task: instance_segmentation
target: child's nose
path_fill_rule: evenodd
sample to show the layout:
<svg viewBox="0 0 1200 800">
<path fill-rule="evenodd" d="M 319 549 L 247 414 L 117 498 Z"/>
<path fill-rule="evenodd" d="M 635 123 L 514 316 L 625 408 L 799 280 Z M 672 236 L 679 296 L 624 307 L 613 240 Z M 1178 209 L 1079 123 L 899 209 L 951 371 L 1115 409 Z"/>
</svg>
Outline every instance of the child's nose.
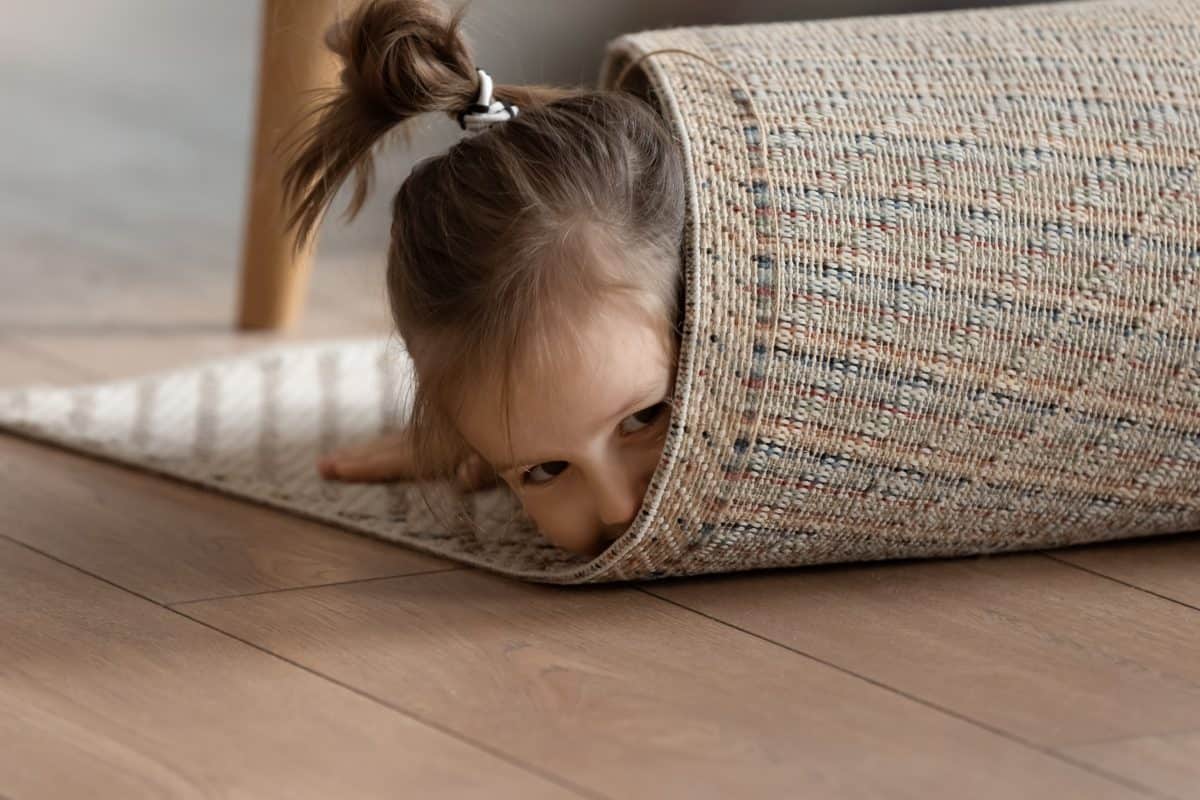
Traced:
<svg viewBox="0 0 1200 800">
<path fill-rule="evenodd" d="M 597 489 L 599 495 L 597 503 L 600 520 L 606 528 L 619 528 L 623 529 L 629 525 L 637 514 L 642 503 L 648 482 L 648 478 L 625 474 L 617 474 L 610 476 L 601 482 Z"/>
<path fill-rule="evenodd" d="M 640 500 L 632 491 L 614 490 L 605 493 L 599 504 L 599 515 L 602 523 L 608 527 L 627 526 L 635 516 L 640 506 Z"/>
</svg>

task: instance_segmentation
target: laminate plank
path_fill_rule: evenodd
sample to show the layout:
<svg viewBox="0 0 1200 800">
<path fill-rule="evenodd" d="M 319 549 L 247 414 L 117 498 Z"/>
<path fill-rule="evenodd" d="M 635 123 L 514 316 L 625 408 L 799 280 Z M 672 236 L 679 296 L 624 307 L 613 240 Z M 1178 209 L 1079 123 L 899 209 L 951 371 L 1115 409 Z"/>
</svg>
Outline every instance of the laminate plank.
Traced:
<svg viewBox="0 0 1200 800">
<path fill-rule="evenodd" d="M 1110 543 L 1099 546 L 1076 547 L 1056 550 L 1046 554 L 1050 557 L 1130 584 L 1200 610 L 1200 533 L 1189 533 Z"/>
<path fill-rule="evenodd" d="M 49 357 L 23 344 L 15 338 L 0 336 L 0 390 L 34 384 L 57 385 L 69 385 L 87 380 L 90 376 L 81 368 L 71 363 Z"/>
<path fill-rule="evenodd" d="M 75 367 L 89 368 L 94 377 L 85 382 L 94 382 L 132 378 L 159 372 L 181 369 L 211 360 L 251 354 L 263 350 L 344 338 L 387 338 L 390 332 L 386 326 L 330 322 L 323 325 L 323 318 L 315 314 L 304 331 L 271 334 L 265 333 L 230 334 L 217 325 L 199 325 L 188 330 L 152 329 L 143 328 L 125 332 L 97 330 L 24 337 L 28 347 L 46 354 L 47 358 Z"/>
<path fill-rule="evenodd" d="M 683 582 L 669 581 L 647 586 L 647 591 L 1042 747 L 1074 747 L 1101 740 L 1192 730 L 1200 716 L 1200 612 L 1035 554 L 779 571 L 756 577 L 735 575 Z"/>
<path fill-rule="evenodd" d="M 1129 777 L 1175 800 L 1194 800 L 1200 793 L 1200 730 L 1175 735 L 1155 736 L 1093 744 L 1067 750 L 1072 757 Z"/>
<path fill-rule="evenodd" d="M 86 304 L 89 311 L 76 315 L 60 300 L 51 306 L 41 307 L 45 301 L 30 298 L 18 316 L 5 314 L 0 307 L 0 337 L 5 329 L 22 350 L 82 371 L 93 381 L 126 378 L 264 349 L 346 337 L 385 337 L 393 335 L 386 296 L 379 274 L 382 266 L 366 259 L 332 259 L 313 280 L 313 297 L 302 323 L 292 330 L 274 333 L 233 331 L 234 299 L 232 292 L 184 286 L 156 287 L 133 277 L 109 277 L 109 287 L 96 290 Z"/>
<path fill-rule="evenodd" d="M 369 537 L 133 469 L 0 434 L 0 533 L 155 601 L 164 603 L 456 568 L 455 563 Z"/>
<path fill-rule="evenodd" d="M 524 583 L 474 569 L 176 605 L 177 610 L 420 717 L 434 720 L 472 741 L 483 742 L 521 763 L 534 763 L 603 796 L 625 798 L 819 797 L 824 798 L 993 798 L 1144 797 L 1140 791 L 755 637 L 627 587 L 561 587 Z"/>
<path fill-rule="evenodd" d="M 23 799 L 92 797 L 267 798 L 396 797 L 562 798 L 581 796 L 529 770 L 277 658 L 0 537 L 0 796 Z"/>
<path fill-rule="evenodd" d="M 98 225 L 92 209 L 79 210 L 79 216 L 88 218 L 97 229 L 94 235 L 87 235 L 87 227 L 66 220 L 67 231 L 40 230 L 24 224 L 32 220 L 13 220 L 9 210 L 0 205 L 0 240 L 5 243 L 4 290 L 0 295 L 0 335 L 54 333 L 60 330 L 92 331 L 98 322 L 132 322 L 143 325 L 175 323 L 185 327 L 195 321 L 191 315 L 198 304 L 208 309 L 227 305 L 232 294 L 226 283 L 234 278 L 236 237 L 227 241 L 228 254 L 197 253 L 197 235 L 174 230 L 175 244 L 152 242 L 143 230 L 123 230 L 118 226 Z M 59 221 L 65 213 L 56 213 L 52 203 L 62 197 L 46 197 L 46 208 L 28 208 L 28 193 L 22 191 L 20 203 L 24 214 Z"/>
</svg>

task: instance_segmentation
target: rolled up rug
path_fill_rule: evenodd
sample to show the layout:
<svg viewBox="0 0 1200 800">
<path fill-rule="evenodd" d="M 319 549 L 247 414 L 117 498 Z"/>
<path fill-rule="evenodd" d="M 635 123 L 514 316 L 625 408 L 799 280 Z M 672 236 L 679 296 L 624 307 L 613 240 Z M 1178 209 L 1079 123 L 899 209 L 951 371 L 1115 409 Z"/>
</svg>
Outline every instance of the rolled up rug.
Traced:
<svg viewBox="0 0 1200 800">
<path fill-rule="evenodd" d="M 609 46 L 601 80 L 608 86 L 633 63 L 634 85 L 660 108 L 684 145 L 690 182 L 686 311 L 675 422 L 638 528 L 608 558 L 617 573 L 674 575 L 854 560 L 986 553 L 1188 530 L 1200 527 L 1200 35 L 1195 3 L 1164 0 L 1065 3 L 827 21 L 649 31 L 619 38 Z"/>
<path fill-rule="evenodd" d="M 506 490 L 480 493 L 461 507 L 464 524 L 446 526 L 413 487 L 323 484 L 311 465 L 316 455 L 339 441 L 386 429 L 393 400 L 409 379 L 402 351 L 380 342 L 331 343 L 236 359 L 131 381 L 71 389 L 31 389 L 0 394 L 0 426 L 189 480 L 520 578 L 551 583 L 588 583 L 860 560 L 977 554 L 1200 529 L 1200 37 L 1194 3 L 1183 0 L 1119 0 L 753 25 L 692 27 L 627 34 L 609 43 L 600 85 L 637 91 L 667 119 L 685 152 L 688 214 L 684 239 L 686 297 L 674 409 L 664 451 L 637 518 L 624 536 L 593 559 L 557 551 L 517 518 Z"/>
</svg>

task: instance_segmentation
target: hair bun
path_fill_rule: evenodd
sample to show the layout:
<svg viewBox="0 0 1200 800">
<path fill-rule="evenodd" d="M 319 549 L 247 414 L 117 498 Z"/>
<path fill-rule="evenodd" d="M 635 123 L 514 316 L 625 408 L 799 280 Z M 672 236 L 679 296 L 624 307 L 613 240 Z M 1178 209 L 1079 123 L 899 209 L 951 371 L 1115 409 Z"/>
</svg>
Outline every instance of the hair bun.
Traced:
<svg viewBox="0 0 1200 800">
<path fill-rule="evenodd" d="M 395 123 L 426 112 L 456 113 L 472 101 L 477 80 L 472 56 L 459 28 L 467 6 L 450 16 L 429 0 L 368 0 L 343 19 L 330 26 L 325 35 L 326 46 L 343 59 L 345 65 L 341 73 L 341 81 L 346 90 L 369 116 Z"/>
<path fill-rule="evenodd" d="M 372 149 L 392 128 L 419 114 L 437 110 L 453 116 L 474 101 L 477 79 L 469 49 L 459 30 L 466 5 L 449 17 L 429 0 L 368 0 L 328 28 L 323 37 L 326 46 L 343 60 L 339 86 L 322 92 L 324 97 L 292 130 L 283 144 L 289 164 L 283 176 L 284 202 L 289 209 L 287 227 L 297 229 L 293 245 L 297 253 L 315 231 L 338 186 L 353 172 L 358 176 L 345 218 L 353 219 L 364 203 L 373 177 Z"/>
</svg>

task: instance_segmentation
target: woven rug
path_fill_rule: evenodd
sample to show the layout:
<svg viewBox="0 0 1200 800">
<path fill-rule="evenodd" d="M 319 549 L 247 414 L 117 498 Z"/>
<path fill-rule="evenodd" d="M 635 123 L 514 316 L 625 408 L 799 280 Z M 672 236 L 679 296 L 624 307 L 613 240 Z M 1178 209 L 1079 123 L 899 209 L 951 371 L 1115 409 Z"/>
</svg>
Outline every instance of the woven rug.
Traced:
<svg viewBox="0 0 1200 800">
<path fill-rule="evenodd" d="M 593 560 L 570 556 L 550 546 L 520 519 L 503 489 L 458 502 L 443 491 L 426 510 L 412 487 L 325 485 L 311 467 L 317 452 L 386 427 L 387 407 L 407 379 L 403 354 L 379 342 L 334 343 L 243 358 L 146 379 L 72 390 L 29 390 L 0 397 L 0 425 L 293 510 L 517 577 L 557 583 L 581 583 L 862 560 L 989 553 L 1194 530 L 1200 526 L 1200 34 L 1192 0 L 1105 0 L 794 23 L 683 28 L 629 34 L 609 43 L 600 82 L 609 88 L 624 64 L 659 48 L 689 51 L 657 54 L 640 63 L 632 85 L 658 106 L 679 140 L 687 165 L 686 302 L 675 402 L 662 459 L 630 531 Z M 437 524 L 448 508 L 462 524 Z"/>
<path fill-rule="evenodd" d="M 440 485 L 342 483 L 322 480 L 315 467 L 317 457 L 337 446 L 365 440 L 401 426 L 407 417 L 412 377 L 411 363 L 398 340 L 366 339 L 283 347 L 131 379 L 68 388 L 32 387 L 0 393 L 0 428 L 181 479 L 464 562 L 529 577 L 577 566 L 587 561 L 550 545 L 531 528 L 505 488 L 462 496 Z"/>
</svg>

